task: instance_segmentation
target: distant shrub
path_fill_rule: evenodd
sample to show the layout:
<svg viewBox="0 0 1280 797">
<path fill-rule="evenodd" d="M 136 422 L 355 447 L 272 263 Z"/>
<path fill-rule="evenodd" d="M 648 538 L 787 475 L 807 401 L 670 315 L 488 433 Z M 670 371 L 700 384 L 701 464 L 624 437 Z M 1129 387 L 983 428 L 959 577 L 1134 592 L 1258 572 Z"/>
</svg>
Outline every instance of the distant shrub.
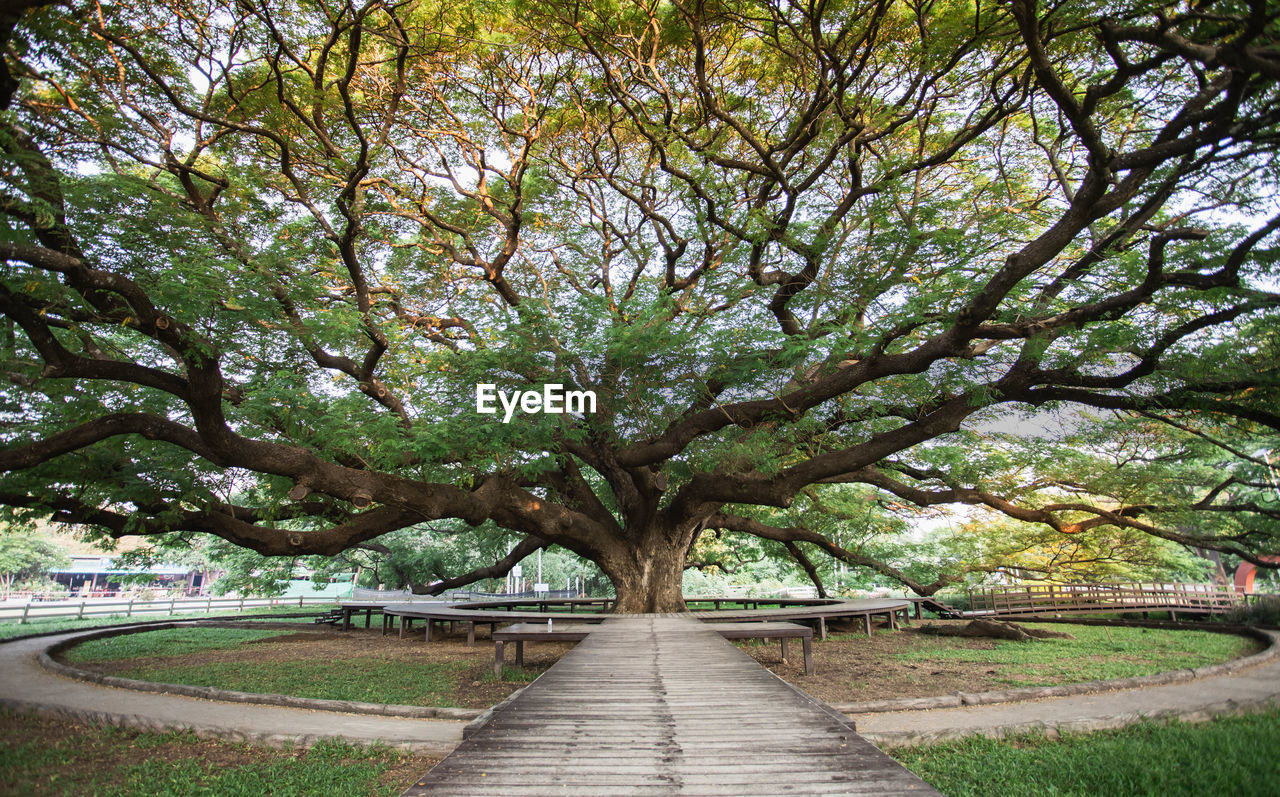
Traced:
<svg viewBox="0 0 1280 797">
<path fill-rule="evenodd" d="M 38 577 L 18 583 L 15 587 L 16 591 L 29 592 L 35 595 L 39 595 L 45 599 L 61 599 L 70 596 L 70 591 L 68 587 L 46 577 Z"/>
<path fill-rule="evenodd" d="M 1225 615 L 1223 619 L 1227 622 L 1259 626 L 1280 626 L 1280 595 L 1267 595 L 1258 597 L 1250 603 L 1232 610 Z"/>
</svg>

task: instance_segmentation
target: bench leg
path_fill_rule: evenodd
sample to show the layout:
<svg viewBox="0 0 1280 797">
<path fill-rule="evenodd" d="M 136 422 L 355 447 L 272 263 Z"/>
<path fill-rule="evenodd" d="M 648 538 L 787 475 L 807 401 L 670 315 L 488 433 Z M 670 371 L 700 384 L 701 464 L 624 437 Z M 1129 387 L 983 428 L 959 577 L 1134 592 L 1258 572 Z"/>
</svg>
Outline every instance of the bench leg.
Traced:
<svg viewBox="0 0 1280 797">
<path fill-rule="evenodd" d="M 821 640 L 827 640 L 827 628 L 825 618 L 820 617 L 818 620 L 818 625 L 820 637 Z"/>
<path fill-rule="evenodd" d="M 781 653 L 782 659 L 785 663 L 788 659 L 787 652 L 787 637 L 780 637 Z"/>
<path fill-rule="evenodd" d="M 495 650 L 494 673 L 496 679 L 501 680 L 502 674 L 504 655 L 504 643 L 500 640 L 495 642 Z"/>
<path fill-rule="evenodd" d="M 871 624 L 870 613 L 863 615 L 862 620 L 863 618 L 864 631 L 867 637 L 871 637 Z"/>
<path fill-rule="evenodd" d="M 403 639 L 406 628 L 410 623 L 411 625 L 411 620 L 405 616 L 401 616 L 399 626 L 399 638 Z"/>
<path fill-rule="evenodd" d="M 517 667 L 524 667 L 523 653 L 524 649 L 524 640 L 517 640 L 516 645 L 516 654 L 515 661 Z"/>
<path fill-rule="evenodd" d="M 425 642 L 430 642 L 431 641 L 433 621 L 429 618 L 427 618 L 425 624 L 426 627 L 425 632 Z"/>
<path fill-rule="evenodd" d="M 468 628 L 467 641 L 466 643 L 467 647 L 474 647 L 475 639 L 475 621 L 468 621 Z"/>
<path fill-rule="evenodd" d="M 343 613 L 342 630 L 345 631 L 349 630 L 351 626 L 351 610 L 347 609 L 343 609 Z"/>
<path fill-rule="evenodd" d="M 805 673 L 810 676 L 814 675 L 814 666 L 812 658 L 811 641 L 811 637 L 802 637 L 803 658 L 804 658 Z"/>
<path fill-rule="evenodd" d="M 366 610 L 366 619 L 365 628 L 367 629 L 371 627 L 372 608 L 371 609 Z"/>
</svg>

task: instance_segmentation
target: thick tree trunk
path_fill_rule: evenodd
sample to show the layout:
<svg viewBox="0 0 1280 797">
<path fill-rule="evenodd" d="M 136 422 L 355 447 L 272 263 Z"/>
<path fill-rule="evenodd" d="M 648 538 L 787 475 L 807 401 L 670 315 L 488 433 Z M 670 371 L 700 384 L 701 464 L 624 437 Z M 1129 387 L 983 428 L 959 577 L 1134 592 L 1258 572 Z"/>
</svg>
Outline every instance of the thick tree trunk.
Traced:
<svg viewBox="0 0 1280 797">
<path fill-rule="evenodd" d="M 627 556 L 600 562 L 601 567 L 613 583 L 617 597 L 614 612 L 622 614 L 649 613 L 681 613 L 687 611 L 683 598 L 682 589 L 683 572 L 688 545 L 668 543 L 664 544 L 643 546 L 633 551 Z"/>
</svg>

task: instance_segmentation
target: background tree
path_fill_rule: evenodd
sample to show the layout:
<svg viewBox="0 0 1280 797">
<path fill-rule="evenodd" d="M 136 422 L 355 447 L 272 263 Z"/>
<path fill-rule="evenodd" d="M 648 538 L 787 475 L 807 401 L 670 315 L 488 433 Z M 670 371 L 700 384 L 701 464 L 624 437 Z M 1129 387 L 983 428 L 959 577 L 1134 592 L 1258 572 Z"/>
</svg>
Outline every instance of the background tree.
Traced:
<svg viewBox="0 0 1280 797">
<path fill-rule="evenodd" d="M 99 527 L 107 535 L 205 532 L 271 556 L 329 555 L 432 520 L 489 523 L 523 537 L 511 554 L 453 584 L 500 571 L 537 548 L 555 544 L 597 563 L 613 582 L 621 611 L 680 610 L 682 569 L 700 536 L 721 529 L 883 571 L 928 594 L 955 574 L 922 582 L 777 512 L 854 484 L 900 506 L 980 505 L 1069 535 L 1108 525 L 1253 559 L 1276 549 L 1274 500 L 1238 500 L 1219 472 L 1201 471 L 1156 503 L 1089 471 L 1064 499 L 1061 478 L 1040 479 L 984 431 L 1066 405 L 1111 410 L 1200 436 L 1228 426 L 1245 440 L 1280 429 L 1276 385 L 1277 23 L 1265 0 L 1097 3 L 671 2 L 473 4 L 155 1 L 107 6 L 78 2 L 28 11 L 13 28 L 6 64 L 18 87 L 0 126 L 4 341 L 0 500 L 16 510 Z M 496 419 L 473 411 L 476 383 L 531 390 L 552 382 L 598 392 L 597 412 Z M 1249 443 L 1220 449 L 1240 469 L 1257 460 Z"/>
<path fill-rule="evenodd" d="M 67 566 L 70 560 L 53 542 L 34 532 L 9 528 L 0 534 L 0 586 L 3 590 L 4 599 L 8 599 L 14 582 L 35 579 L 44 575 L 50 570 Z"/>
</svg>

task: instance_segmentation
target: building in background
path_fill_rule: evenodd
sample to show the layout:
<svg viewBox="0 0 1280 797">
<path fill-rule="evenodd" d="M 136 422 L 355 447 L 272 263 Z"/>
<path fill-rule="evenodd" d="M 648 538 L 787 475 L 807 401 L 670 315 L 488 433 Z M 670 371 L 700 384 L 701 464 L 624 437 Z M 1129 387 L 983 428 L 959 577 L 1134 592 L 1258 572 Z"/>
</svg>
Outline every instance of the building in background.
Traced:
<svg viewBox="0 0 1280 797">
<path fill-rule="evenodd" d="M 156 565 L 146 568 L 124 568 L 115 566 L 113 557 L 83 555 L 71 557 L 71 564 L 67 567 L 49 571 L 50 578 L 57 583 L 68 588 L 75 597 L 114 597 L 129 589 L 146 589 L 173 595 L 190 596 L 203 594 L 208 579 L 204 569 L 187 565 Z"/>
</svg>

